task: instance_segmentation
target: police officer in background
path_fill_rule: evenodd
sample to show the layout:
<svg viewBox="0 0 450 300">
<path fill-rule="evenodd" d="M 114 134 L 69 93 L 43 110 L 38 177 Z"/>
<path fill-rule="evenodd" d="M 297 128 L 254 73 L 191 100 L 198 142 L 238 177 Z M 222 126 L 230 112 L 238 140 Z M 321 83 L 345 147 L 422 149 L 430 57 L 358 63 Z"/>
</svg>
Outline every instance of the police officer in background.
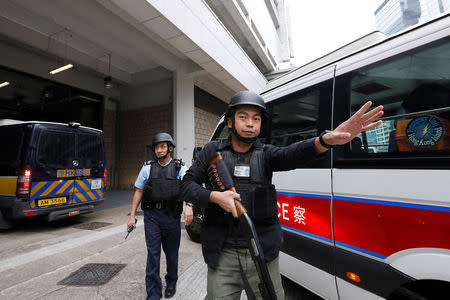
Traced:
<svg viewBox="0 0 450 300">
<path fill-rule="evenodd" d="M 153 139 L 152 146 L 156 159 L 145 163 L 141 169 L 135 184 L 135 192 L 133 198 L 131 212 L 127 227 L 131 226 L 136 227 L 135 216 L 139 202 L 144 213 L 145 236 L 147 248 L 146 283 L 147 299 L 162 299 L 162 285 L 160 275 L 160 264 L 161 244 L 166 256 L 167 266 L 165 298 L 170 298 L 175 294 L 178 275 L 178 256 L 181 236 L 180 215 L 182 211 L 183 203 L 180 192 L 181 181 L 187 169 L 180 159 L 172 159 L 171 153 L 175 147 L 175 143 L 170 135 L 166 133 L 157 133 Z M 192 220 L 192 207 L 187 205 L 185 211 L 185 218 Z"/>
<path fill-rule="evenodd" d="M 239 200 L 244 205 L 256 228 L 278 300 L 284 299 L 284 293 L 281 282 L 278 257 L 282 241 L 282 233 L 278 218 L 277 208 L 276 191 L 271 181 L 273 172 L 291 170 L 303 166 L 308 162 L 318 158 L 330 148 L 347 143 L 361 132 L 379 125 L 381 121 L 373 122 L 383 114 L 382 105 L 366 113 L 372 102 L 367 102 L 357 113 L 332 131 L 324 131 L 318 136 L 283 147 L 263 144 L 258 138 L 263 120 L 266 116 L 266 107 L 262 97 L 252 92 L 242 91 L 233 96 L 225 114 L 225 121 L 231 133 L 228 139 L 213 141 L 207 144 L 199 154 L 198 158 L 184 176 L 182 189 L 184 199 L 205 209 L 204 229 L 202 233 L 202 248 L 204 259 L 208 266 L 206 299 L 240 299 L 241 291 L 246 288 L 247 295 L 252 292 L 256 298 L 262 299 L 257 286 L 259 279 L 248 249 L 247 239 L 240 230 L 234 201 Z M 237 192 L 229 191 L 222 192 L 212 191 L 207 172 L 209 161 L 217 151 L 221 151 L 225 163 L 230 172 Z M 203 188 L 201 183 L 206 183 L 207 187 Z"/>
</svg>

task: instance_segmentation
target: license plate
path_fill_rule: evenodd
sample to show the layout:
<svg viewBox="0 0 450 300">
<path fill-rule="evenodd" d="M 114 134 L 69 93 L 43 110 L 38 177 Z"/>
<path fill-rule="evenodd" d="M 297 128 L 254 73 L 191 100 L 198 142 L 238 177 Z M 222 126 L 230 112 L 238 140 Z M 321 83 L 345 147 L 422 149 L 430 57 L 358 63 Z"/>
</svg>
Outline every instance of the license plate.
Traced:
<svg viewBox="0 0 450 300">
<path fill-rule="evenodd" d="M 91 170 L 92 169 L 59 169 L 61 170 L 57 170 L 57 176 L 58 178 L 65 177 L 69 177 L 86 176 L 90 176 Z"/>
<path fill-rule="evenodd" d="M 101 179 L 93 179 L 91 182 L 91 188 L 92 190 L 97 189 L 101 189 Z"/>
<path fill-rule="evenodd" d="M 42 199 L 38 201 L 38 206 L 45 206 L 61 204 L 66 203 L 67 201 L 66 197 L 58 197 L 60 198 Z"/>
</svg>

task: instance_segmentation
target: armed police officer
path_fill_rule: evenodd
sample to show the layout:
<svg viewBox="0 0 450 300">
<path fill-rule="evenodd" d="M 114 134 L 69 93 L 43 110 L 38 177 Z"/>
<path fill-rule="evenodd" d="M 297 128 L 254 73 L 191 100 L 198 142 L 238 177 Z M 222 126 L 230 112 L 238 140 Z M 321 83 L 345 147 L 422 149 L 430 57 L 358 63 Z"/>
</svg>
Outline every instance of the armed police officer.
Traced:
<svg viewBox="0 0 450 300">
<path fill-rule="evenodd" d="M 181 233 L 180 218 L 183 203 L 180 193 L 181 180 L 187 169 L 180 159 L 172 159 L 171 154 L 175 147 L 175 143 L 170 135 L 166 133 L 157 133 L 153 139 L 152 146 L 156 159 L 145 163 L 141 169 L 135 184 L 135 192 L 133 198 L 131 212 L 127 227 L 131 226 L 136 227 L 135 214 L 140 202 L 144 215 L 145 236 L 147 248 L 146 283 L 147 299 L 162 299 L 162 285 L 160 275 L 160 264 L 161 244 L 166 257 L 167 267 L 165 298 L 170 298 L 175 294 L 178 275 L 178 257 Z M 192 210 L 191 206 L 186 206 L 185 215 L 192 217 Z"/>
<path fill-rule="evenodd" d="M 280 248 L 282 244 L 282 233 L 278 218 L 276 192 L 271 180 L 273 172 L 290 170 L 303 166 L 308 162 L 318 158 L 329 149 L 336 145 L 341 145 L 350 141 L 361 132 L 379 125 L 381 121 L 373 122 L 383 114 L 382 105 L 368 112 L 371 102 L 367 102 L 360 110 L 334 130 L 322 132 L 319 136 L 295 143 L 285 147 L 278 147 L 264 144 L 258 139 L 263 121 L 267 114 L 265 103 L 259 95 L 248 91 L 242 91 L 233 96 L 225 114 L 225 123 L 232 132 L 227 139 L 209 142 L 199 154 L 198 158 L 185 175 L 182 188 L 184 199 L 205 209 L 205 221 L 202 236 L 202 248 L 204 259 L 208 266 L 207 285 L 207 295 L 204 299 L 239 299 L 243 289 L 253 294 L 256 298 L 261 299 L 261 294 L 257 287 L 259 280 L 255 266 L 250 258 L 247 239 L 239 229 L 239 224 L 236 220 L 237 213 L 234 201 L 239 200 L 244 205 L 256 228 L 273 285 L 278 299 L 285 299 L 281 281 L 278 258 Z M 208 179 L 208 163 L 216 152 L 221 152 L 228 170 L 232 177 L 236 192 L 230 191 L 219 192 L 213 191 Z M 202 183 L 206 183 L 207 187 L 203 188 Z"/>
</svg>

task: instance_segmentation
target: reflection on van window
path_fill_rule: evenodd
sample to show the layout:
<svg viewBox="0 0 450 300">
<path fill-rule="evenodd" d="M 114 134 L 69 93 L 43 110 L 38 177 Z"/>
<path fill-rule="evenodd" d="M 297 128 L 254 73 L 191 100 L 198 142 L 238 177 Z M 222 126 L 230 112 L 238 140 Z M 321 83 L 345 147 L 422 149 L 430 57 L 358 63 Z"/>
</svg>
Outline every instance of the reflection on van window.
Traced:
<svg viewBox="0 0 450 300">
<path fill-rule="evenodd" d="M 271 130 L 271 144 L 278 146 L 284 146 L 313 137 L 317 136 L 317 123 L 319 107 L 320 91 L 318 90 L 313 90 L 306 93 L 307 94 L 289 96 L 285 101 L 275 103 L 273 106 Z"/>
<path fill-rule="evenodd" d="M 21 146 L 23 133 L 21 129 L 12 127 L 5 126 L 5 127 L 0 129 L 0 140 L 2 141 L 2 145 L 0 148 L 0 175 L 5 175 L 1 173 L 4 170 L 8 170 L 11 168 L 15 168 L 18 163 L 19 158 L 21 150 L 20 147 Z"/>
<path fill-rule="evenodd" d="M 78 134 L 78 151 L 77 156 L 81 161 L 85 167 L 91 167 L 101 162 L 103 156 L 103 152 L 102 141 L 101 136 L 97 135 L 85 134 Z"/>
<path fill-rule="evenodd" d="M 49 166 L 61 168 L 66 168 L 71 166 L 71 160 L 76 157 L 75 154 L 75 140 L 74 135 L 64 132 L 48 131 L 44 131 L 40 134 L 38 147 L 37 152 L 37 162 L 44 165 Z"/>
<path fill-rule="evenodd" d="M 384 105 L 385 115 L 382 119 L 383 124 L 358 136 L 359 140 L 351 143 L 351 153 L 395 153 L 399 152 L 450 151 L 450 43 L 448 39 L 445 43 L 419 50 L 406 53 L 390 61 L 355 71 L 351 81 L 351 102 L 352 114 L 361 106 L 363 101 L 368 98 L 373 101 L 375 105 Z"/>
<path fill-rule="evenodd" d="M 224 139 L 228 137 L 230 133 L 231 132 L 227 126 L 225 126 L 225 122 L 222 122 L 218 127 L 212 139 L 213 140 Z"/>
</svg>

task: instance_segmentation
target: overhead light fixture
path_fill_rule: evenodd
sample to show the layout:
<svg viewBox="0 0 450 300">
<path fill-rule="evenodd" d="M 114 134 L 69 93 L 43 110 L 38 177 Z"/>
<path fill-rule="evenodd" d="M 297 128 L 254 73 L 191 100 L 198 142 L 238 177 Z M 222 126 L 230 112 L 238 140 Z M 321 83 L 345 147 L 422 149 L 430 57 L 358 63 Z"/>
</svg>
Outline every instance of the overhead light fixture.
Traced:
<svg viewBox="0 0 450 300">
<path fill-rule="evenodd" d="M 0 84 L 0 88 L 7 86 L 11 83 L 7 81 L 4 82 Z"/>
<path fill-rule="evenodd" d="M 73 65 L 69 63 L 69 64 L 66 65 L 59 68 L 53 70 L 49 72 L 49 73 L 53 75 L 58 73 L 64 71 L 73 67 Z"/>
<path fill-rule="evenodd" d="M 112 77 L 111 76 L 107 76 L 105 77 L 104 78 L 104 87 L 108 89 L 113 88 L 114 85 L 113 84 Z"/>
<path fill-rule="evenodd" d="M 75 66 L 71 63 L 69 63 L 68 54 L 68 47 L 67 36 L 71 37 L 71 35 L 68 29 L 64 28 L 63 30 L 57 32 L 50 35 L 49 36 L 47 51 L 51 52 L 50 51 L 50 44 L 52 37 L 52 36 L 57 35 L 57 36 L 61 33 L 63 34 L 63 38 L 64 40 L 62 42 L 64 47 L 63 52 L 61 56 L 62 60 L 62 63 L 58 58 L 58 50 L 56 47 L 55 51 L 56 65 L 67 63 L 67 64 L 50 71 L 48 72 L 53 75 L 72 68 Z M 54 39 L 59 42 L 58 38 Z"/>
<path fill-rule="evenodd" d="M 104 79 L 104 87 L 107 89 L 113 88 L 114 86 L 112 79 L 111 72 L 111 54 L 108 54 L 108 76 L 105 76 Z"/>
</svg>

